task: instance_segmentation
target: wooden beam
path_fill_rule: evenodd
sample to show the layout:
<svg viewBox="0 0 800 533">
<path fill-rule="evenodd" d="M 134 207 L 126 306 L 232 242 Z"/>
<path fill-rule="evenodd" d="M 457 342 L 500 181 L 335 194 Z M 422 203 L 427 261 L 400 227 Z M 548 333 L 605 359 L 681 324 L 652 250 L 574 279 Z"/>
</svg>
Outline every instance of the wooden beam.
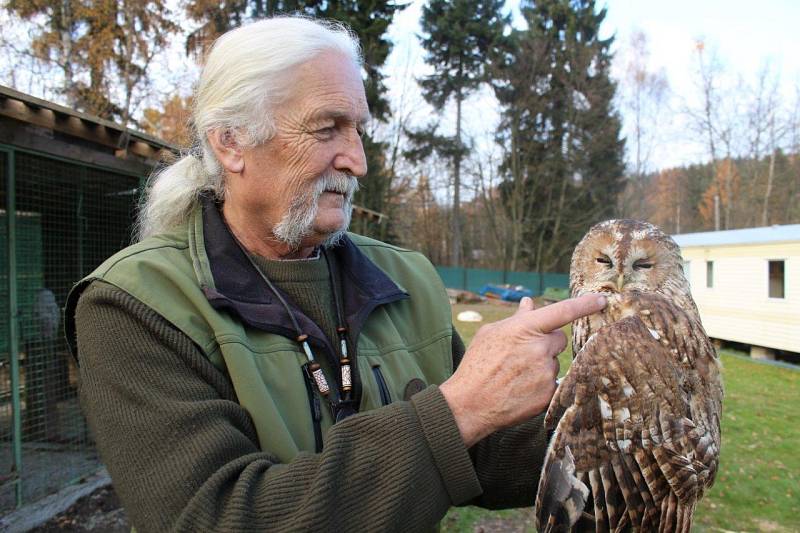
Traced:
<svg viewBox="0 0 800 533">
<path fill-rule="evenodd" d="M 93 148 L 85 143 L 71 142 L 59 134 L 55 136 L 52 129 L 39 127 L 29 123 L 20 122 L 0 115 L 0 143 L 11 145 L 68 159 L 74 160 L 77 164 L 86 163 L 108 168 L 114 170 L 129 172 L 144 176 L 150 175 L 154 162 L 146 161 L 138 156 L 130 156 L 126 158 L 116 158 L 112 152 L 100 147 Z"/>
<path fill-rule="evenodd" d="M 120 134 L 116 131 L 112 132 L 102 126 L 96 128 L 75 116 L 67 115 L 43 108 L 35 109 L 23 102 L 8 98 L 0 99 L 0 114 L 13 119 L 56 131 L 102 145 L 111 147 L 115 147 Z"/>
<path fill-rule="evenodd" d="M 122 150 L 121 155 L 126 158 L 129 152 L 155 162 L 164 151 L 177 151 L 177 147 L 155 137 L 129 129 L 104 119 L 84 113 L 22 93 L 7 87 L 0 86 L 0 116 L 5 116 L 20 121 L 99 144 L 117 150 Z"/>
<path fill-rule="evenodd" d="M 383 220 L 389 218 L 384 214 L 361 206 L 355 205 L 353 207 L 353 211 L 356 216 L 360 218 L 373 221 L 379 224 L 383 222 Z"/>
</svg>

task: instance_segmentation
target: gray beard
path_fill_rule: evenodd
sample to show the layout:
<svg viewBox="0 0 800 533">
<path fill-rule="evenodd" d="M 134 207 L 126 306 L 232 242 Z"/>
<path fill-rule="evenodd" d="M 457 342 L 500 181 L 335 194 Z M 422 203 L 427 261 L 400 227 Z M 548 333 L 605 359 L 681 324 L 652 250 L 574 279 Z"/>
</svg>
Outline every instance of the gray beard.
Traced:
<svg viewBox="0 0 800 533">
<path fill-rule="evenodd" d="M 319 200 L 324 191 L 334 191 L 344 194 L 343 210 L 345 219 L 341 227 L 326 237 L 322 244 L 323 247 L 331 247 L 339 243 L 349 227 L 352 211 L 352 203 L 353 197 L 358 188 L 358 183 L 357 179 L 346 174 L 338 173 L 323 176 L 304 192 L 294 199 L 282 219 L 272 230 L 274 237 L 294 251 L 298 250 L 303 239 L 314 234 L 313 226 L 319 207 Z"/>
</svg>

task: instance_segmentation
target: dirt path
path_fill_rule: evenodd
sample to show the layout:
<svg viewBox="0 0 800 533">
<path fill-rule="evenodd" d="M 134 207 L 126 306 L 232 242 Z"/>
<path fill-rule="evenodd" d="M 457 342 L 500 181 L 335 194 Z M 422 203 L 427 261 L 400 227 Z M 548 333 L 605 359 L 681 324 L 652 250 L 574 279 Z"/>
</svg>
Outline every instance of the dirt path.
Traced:
<svg viewBox="0 0 800 533">
<path fill-rule="evenodd" d="M 33 532 L 44 533 L 68 531 L 77 532 L 129 533 L 130 529 L 125 513 L 120 504 L 118 497 L 111 486 L 106 486 L 80 499 L 66 511 L 53 518 L 41 526 L 32 530 Z"/>
</svg>

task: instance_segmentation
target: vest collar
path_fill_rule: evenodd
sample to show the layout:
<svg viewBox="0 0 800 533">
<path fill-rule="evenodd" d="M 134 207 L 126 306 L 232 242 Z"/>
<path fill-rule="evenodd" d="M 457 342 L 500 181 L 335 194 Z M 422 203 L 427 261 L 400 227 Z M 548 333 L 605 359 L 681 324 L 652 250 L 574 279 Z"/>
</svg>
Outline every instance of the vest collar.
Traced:
<svg viewBox="0 0 800 533">
<path fill-rule="evenodd" d="M 293 339 L 296 333 L 285 310 L 266 285 L 238 245 L 223 218 L 216 202 L 208 196 L 202 196 L 201 208 L 195 211 L 196 222 L 189 226 L 191 247 L 199 260 L 194 263 L 205 294 L 212 306 L 219 310 L 224 309 L 237 315 L 251 327 L 280 334 Z M 362 253 L 349 237 L 345 236 L 338 245 L 328 250 L 337 260 L 341 274 L 343 307 L 347 326 L 355 340 L 369 313 L 380 305 L 407 298 L 408 294 Z M 282 293 L 300 326 L 317 343 L 331 348 L 320 328 L 291 302 L 286 294 Z"/>
</svg>

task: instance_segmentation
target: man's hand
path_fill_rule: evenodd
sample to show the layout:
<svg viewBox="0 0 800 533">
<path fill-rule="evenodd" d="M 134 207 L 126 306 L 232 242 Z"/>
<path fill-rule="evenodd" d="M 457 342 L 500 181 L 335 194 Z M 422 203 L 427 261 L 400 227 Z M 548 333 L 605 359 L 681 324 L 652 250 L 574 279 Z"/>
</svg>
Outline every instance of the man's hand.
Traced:
<svg viewBox="0 0 800 533">
<path fill-rule="evenodd" d="M 457 370 L 440 388 L 453 413 L 465 444 L 469 447 L 493 432 L 529 419 L 546 409 L 555 391 L 559 365 L 557 357 L 565 348 L 567 340 L 560 328 L 573 320 L 601 311 L 606 305 L 605 298 L 595 294 L 567 300 L 535 310 L 531 298 L 523 298 L 516 313 L 507 319 L 483 326 L 477 332 Z"/>
</svg>

